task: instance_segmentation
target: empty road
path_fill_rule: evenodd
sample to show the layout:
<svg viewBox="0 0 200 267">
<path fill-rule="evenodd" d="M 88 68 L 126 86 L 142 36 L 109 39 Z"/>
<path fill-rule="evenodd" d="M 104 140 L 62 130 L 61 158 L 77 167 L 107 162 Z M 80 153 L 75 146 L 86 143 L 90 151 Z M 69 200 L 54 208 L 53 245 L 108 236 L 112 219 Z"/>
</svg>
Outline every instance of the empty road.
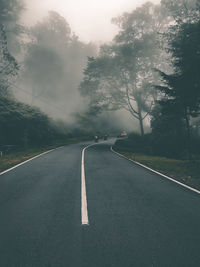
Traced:
<svg viewBox="0 0 200 267">
<path fill-rule="evenodd" d="M 82 143 L 68 146 L 57 149 L 30 161 L 0 176 L 0 267 L 154 267 L 200 267 L 200 195 L 155 174 L 117 155 L 110 151 L 111 141 L 88 147 L 82 154 L 83 149 L 92 143 Z M 85 183 L 85 192 L 84 187 L 83 179 Z"/>
</svg>

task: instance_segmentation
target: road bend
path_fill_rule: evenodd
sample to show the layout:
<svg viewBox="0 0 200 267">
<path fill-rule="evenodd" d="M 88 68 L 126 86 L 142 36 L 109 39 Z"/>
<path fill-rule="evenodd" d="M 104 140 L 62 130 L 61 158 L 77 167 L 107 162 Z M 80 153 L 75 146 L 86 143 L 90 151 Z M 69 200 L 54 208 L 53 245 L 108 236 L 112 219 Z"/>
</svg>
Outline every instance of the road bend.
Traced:
<svg viewBox="0 0 200 267">
<path fill-rule="evenodd" d="M 111 152 L 109 142 L 103 142 L 85 149 L 84 162 L 85 188 L 88 223 L 82 224 L 82 150 L 91 143 L 81 143 L 60 148 L 26 163 L 0 176 L 0 266 L 5 267 L 132 267 L 196 267 L 200 266 L 200 195 L 153 173 Z"/>
</svg>

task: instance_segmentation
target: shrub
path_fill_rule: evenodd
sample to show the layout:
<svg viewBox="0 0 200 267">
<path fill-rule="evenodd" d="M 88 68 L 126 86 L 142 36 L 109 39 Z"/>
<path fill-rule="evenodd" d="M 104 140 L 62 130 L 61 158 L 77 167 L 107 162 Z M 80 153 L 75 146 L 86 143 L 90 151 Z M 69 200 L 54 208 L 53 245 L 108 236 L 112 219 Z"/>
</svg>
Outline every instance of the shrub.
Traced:
<svg viewBox="0 0 200 267">
<path fill-rule="evenodd" d="M 19 102 L 15 100 L 1 97 L 0 100 L 0 122 L 1 126 L 0 137 L 0 145 L 18 145 L 26 147 L 29 146 L 39 146 L 48 144 L 52 143 L 55 138 L 59 135 L 59 131 L 53 125 L 48 116 L 41 112 L 39 109 L 31 107 L 30 106 Z"/>
<path fill-rule="evenodd" d="M 126 139 L 121 139 L 117 140 L 114 146 L 114 148 L 118 149 L 122 151 L 130 152 L 141 153 L 151 154 L 152 150 L 151 143 L 151 134 L 146 134 L 143 136 L 140 135 L 136 133 L 130 133 Z"/>
</svg>

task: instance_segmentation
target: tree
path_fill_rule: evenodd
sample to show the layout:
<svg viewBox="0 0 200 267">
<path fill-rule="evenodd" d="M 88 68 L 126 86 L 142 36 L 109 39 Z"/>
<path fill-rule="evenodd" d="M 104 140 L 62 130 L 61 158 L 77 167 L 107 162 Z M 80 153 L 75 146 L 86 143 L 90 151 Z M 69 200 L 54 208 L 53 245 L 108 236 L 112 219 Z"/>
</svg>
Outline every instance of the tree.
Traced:
<svg viewBox="0 0 200 267">
<path fill-rule="evenodd" d="M 0 97 L 8 97 L 12 95 L 10 88 L 10 83 L 13 77 L 15 77 L 19 68 L 18 64 L 13 56 L 9 53 L 7 43 L 6 33 L 3 25 L 0 24 Z"/>
<path fill-rule="evenodd" d="M 171 15 L 172 16 L 176 24 L 180 25 L 184 23 L 189 23 L 198 22 L 200 14 L 200 4 L 199 0 L 161 0 L 162 7 L 165 7 L 168 11 L 170 16 Z"/>
<path fill-rule="evenodd" d="M 49 11 L 48 16 L 31 28 L 31 32 L 37 44 L 42 45 L 40 46 L 45 46 L 52 49 L 62 49 L 68 45 L 70 45 L 69 44 L 71 40 L 71 29 L 67 21 L 58 13 L 54 11 Z"/>
<path fill-rule="evenodd" d="M 24 146 L 26 149 L 28 145 L 29 146 L 43 146 L 51 143 L 58 139 L 65 137 L 66 139 L 66 134 L 62 133 L 61 132 L 48 117 L 47 115 L 41 112 L 38 108 L 34 108 L 30 106 L 20 102 L 13 99 L 1 97 L 0 100 L 0 122 L 1 126 L 0 137 L 0 144 L 3 145 L 8 145 L 8 144 Z"/>
<path fill-rule="evenodd" d="M 62 79 L 64 75 L 63 70 L 64 67 L 60 57 L 56 52 L 37 45 L 32 45 L 29 49 L 26 57 L 24 62 L 25 68 L 23 75 L 23 81 L 29 88 L 31 85 L 31 104 L 34 105 L 38 98 L 43 98 L 49 100 L 56 99 L 56 88 L 58 91 L 58 81 Z"/>
<path fill-rule="evenodd" d="M 158 76 L 153 70 L 156 66 L 160 66 L 162 61 L 160 58 L 159 37 L 158 32 L 163 30 L 166 22 L 164 19 L 163 12 L 161 8 L 150 3 L 148 3 L 129 14 L 127 13 L 120 17 L 112 20 L 120 27 L 120 31 L 114 39 L 111 45 L 105 45 L 101 47 L 99 57 L 95 59 L 90 58 L 88 62 L 88 66 L 85 72 L 85 76 L 84 80 L 81 84 L 80 89 L 84 95 L 90 96 L 91 101 L 101 106 L 116 109 L 123 108 L 129 111 L 133 117 L 139 121 L 141 134 L 144 135 L 143 121 L 148 116 L 156 96 L 155 92 L 152 88 L 152 84 Z"/>
<path fill-rule="evenodd" d="M 7 97 L 12 95 L 10 87 L 10 83 L 15 76 L 16 76 L 19 69 L 19 66 L 15 58 L 11 55 L 9 47 L 8 39 L 12 39 L 11 38 L 12 35 L 14 41 L 14 35 L 16 36 L 18 27 L 17 22 L 19 19 L 19 15 L 22 9 L 22 6 L 21 1 L 17 0 L 0 0 L 0 96 Z M 13 35 L 14 31 L 16 33 Z M 11 43 L 10 41 L 10 45 L 11 47 Z"/>
<path fill-rule="evenodd" d="M 82 77 L 82 70 L 85 66 L 87 61 L 87 56 L 93 55 L 95 52 L 94 46 L 80 42 L 77 36 L 71 33 L 71 28 L 65 19 L 56 12 L 52 11 L 45 18 L 30 29 L 32 36 L 32 41 L 27 46 L 27 51 L 24 60 L 24 70 L 21 76 L 20 83 L 20 87 L 24 88 L 29 91 L 29 96 L 31 96 L 29 100 L 31 104 L 38 105 L 44 112 L 51 113 L 51 104 L 57 103 L 63 111 L 58 113 L 54 112 L 54 117 L 66 117 L 65 113 L 74 112 L 77 108 L 77 104 L 80 103 L 80 97 L 77 88 Z M 45 100 L 48 104 L 44 107 L 38 99 Z"/>
<path fill-rule="evenodd" d="M 23 0 L 0 0 L 0 24 L 4 26 L 4 29 L 6 33 L 8 42 L 8 49 L 11 53 L 15 55 L 19 54 L 20 48 L 20 38 L 19 38 L 22 33 L 25 33 L 25 29 L 20 23 L 20 16 L 24 8 L 23 4 Z"/>
<path fill-rule="evenodd" d="M 142 121 L 143 119 L 140 110 L 139 110 L 143 104 L 143 110 L 145 110 L 144 102 L 139 102 L 141 98 L 140 92 L 130 90 L 135 82 L 135 77 L 134 73 L 135 65 L 132 56 L 132 61 L 129 60 L 129 56 L 130 50 L 126 47 L 122 46 L 115 47 L 113 46 L 110 50 L 110 55 L 104 53 L 98 59 L 90 58 L 88 62 L 88 66 L 85 72 L 85 78 L 81 85 L 81 90 L 83 95 L 85 94 L 90 96 L 91 103 L 94 105 L 99 106 L 101 110 L 107 109 L 108 110 L 116 110 L 122 108 L 127 110 L 137 119 L 141 122 L 141 134 L 144 134 Z M 133 106 L 132 101 L 135 101 L 138 105 L 137 107 Z M 143 90 L 143 97 L 145 92 Z M 126 56 L 127 51 L 128 49 L 128 53 Z M 147 91 L 146 96 L 147 98 Z"/>
<path fill-rule="evenodd" d="M 184 23 L 180 25 L 178 31 L 170 35 L 170 50 L 172 54 L 173 58 L 174 73 L 170 75 L 160 71 L 161 78 L 162 77 L 164 82 L 163 86 L 156 87 L 164 94 L 163 98 L 166 104 L 170 105 L 173 102 L 176 107 L 182 115 L 182 118 L 184 118 L 187 131 L 188 155 L 191 159 L 191 143 L 190 122 L 190 118 L 198 116 L 200 113 L 200 45 L 200 21 L 195 23 Z"/>
<path fill-rule="evenodd" d="M 18 21 L 20 12 L 22 11 L 23 7 L 22 1 L 20 0 L 0 0 L 0 23 L 3 24 L 8 24 L 12 21 L 14 22 Z"/>
<path fill-rule="evenodd" d="M 184 125 L 183 116 L 182 112 L 177 105 L 173 100 L 167 102 L 164 98 L 161 102 L 161 99 L 154 107 L 151 113 L 151 125 L 152 131 L 151 138 L 151 142 L 153 153 L 156 155 L 166 156 L 172 158 L 179 158 L 183 156 L 187 149 L 185 139 L 185 132 Z"/>
</svg>

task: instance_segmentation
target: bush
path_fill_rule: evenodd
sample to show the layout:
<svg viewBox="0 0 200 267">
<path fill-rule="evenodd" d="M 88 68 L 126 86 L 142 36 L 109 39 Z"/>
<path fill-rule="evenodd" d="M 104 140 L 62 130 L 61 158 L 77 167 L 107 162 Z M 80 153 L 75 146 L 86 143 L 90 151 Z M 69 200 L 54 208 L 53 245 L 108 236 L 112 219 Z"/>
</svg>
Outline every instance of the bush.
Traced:
<svg viewBox="0 0 200 267">
<path fill-rule="evenodd" d="M 41 112 L 39 109 L 31 107 L 30 106 L 19 102 L 15 100 L 1 97 L 0 100 L 0 122 L 1 126 L 0 137 L 0 145 L 19 145 L 24 147 L 41 146 L 45 145 L 50 144 L 57 138 L 64 137 L 64 134 L 59 132 L 58 128 L 52 123 L 48 116 Z"/>
<path fill-rule="evenodd" d="M 146 134 L 143 136 L 140 135 L 136 133 L 130 133 L 126 139 L 121 139 L 117 140 L 114 146 L 114 148 L 115 148 L 122 151 L 128 152 L 141 153 L 150 154 L 152 153 L 151 140 L 151 134 Z"/>
</svg>

